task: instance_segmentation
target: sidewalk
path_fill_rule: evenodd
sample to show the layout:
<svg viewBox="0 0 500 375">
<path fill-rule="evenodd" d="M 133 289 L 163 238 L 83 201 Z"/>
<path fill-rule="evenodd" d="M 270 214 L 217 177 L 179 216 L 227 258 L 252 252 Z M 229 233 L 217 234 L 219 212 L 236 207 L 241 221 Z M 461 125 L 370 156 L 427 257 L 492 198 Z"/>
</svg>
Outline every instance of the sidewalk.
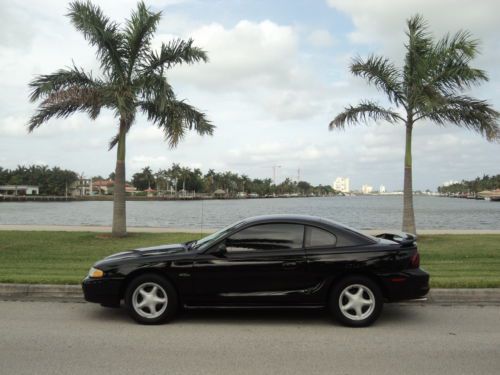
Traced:
<svg viewBox="0 0 500 375">
<path fill-rule="evenodd" d="M 92 232 L 111 232 L 111 226 L 83 226 L 61 225 L 28 225 L 6 224 L 0 224 L 0 231 L 4 230 L 21 231 L 59 231 Z M 494 234 L 500 234 L 500 229 L 496 230 L 462 229 L 424 229 L 418 230 L 418 234 L 423 235 L 453 234 L 457 235 Z M 184 228 L 162 227 L 132 227 L 130 226 L 127 228 L 128 232 L 155 233 L 178 233 L 182 232 L 187 233 L 200 233 L 200 228 Z M 400 232 L 400 229 L 373 229 L 362 231 L 368 234 L 378 234 L 386 232 L 390 232 L 395 233 Z M 211 233 L 217 230 L 213 228 L 203 228 L 203 233 Z"/>
</svg>

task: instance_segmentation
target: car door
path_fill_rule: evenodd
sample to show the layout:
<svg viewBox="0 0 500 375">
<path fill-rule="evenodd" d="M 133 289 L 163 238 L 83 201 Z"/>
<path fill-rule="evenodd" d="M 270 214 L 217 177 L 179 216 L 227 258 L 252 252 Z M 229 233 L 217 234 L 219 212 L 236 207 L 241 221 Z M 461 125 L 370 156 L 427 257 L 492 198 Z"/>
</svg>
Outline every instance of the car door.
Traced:
<svg viewBox="0 0 500 375">
<path fill-rule="evenodd" d="M 330 289 L 331 281 L 348 272 L 353 272 L 359 269 L 362 265 L 358 262 L 355 254 L 368 244 L 355 236 L 331 228 L 327 229 L 307 225 L 305 232 L 305 247 L 307 264 L 308 276 L 313 284 L 318 286 L 312 289 L 307 298 L 311 304 L 320 303 L 328 298 L 328 294 Z"/>
<path fill-rule="evenodd" d="M 196 304 L 207 305 L 263 305 L 300 304 L 305 290 L 310 284 L 306 270 L 305 253 L 303 244 L 304 226 L 300 224 L 290 223 L 270 223 L 254 225 L 244 228 L 215 245 L 213 249 L 194 258 L 193 277 Z M 217 248 L 225 248 L 225 252 L 216 252 Z"/>
</svg>

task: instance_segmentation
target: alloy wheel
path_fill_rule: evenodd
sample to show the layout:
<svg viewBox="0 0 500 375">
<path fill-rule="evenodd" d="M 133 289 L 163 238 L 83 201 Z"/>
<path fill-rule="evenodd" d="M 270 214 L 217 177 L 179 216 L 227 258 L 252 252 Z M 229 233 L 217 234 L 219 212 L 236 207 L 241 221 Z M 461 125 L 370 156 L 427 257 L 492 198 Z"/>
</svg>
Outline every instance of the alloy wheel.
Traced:
<svg viewBox="0 0 500 375">
<path fill-rule="evenodd" d="M 141 316 L 148 319 L 154 319 L 162 315 L 166 310 L 168 303 L 168 299 L 167 294 L 163 287 L 154 282 L 147 282 L 139 285 L 135 290 L 132 296 L 132 302 L 134 310 Z"/>
<path fill-rule="evenodd" d="M 375 308 L 375 297 L 372 291 L 367 286 L 360 284 L 352 284 L 344 288 L 340 294 L 338 302 L 341 313 L 348 319 L 357 321 L 366 319 L 372 314 Z"/>
</svg>

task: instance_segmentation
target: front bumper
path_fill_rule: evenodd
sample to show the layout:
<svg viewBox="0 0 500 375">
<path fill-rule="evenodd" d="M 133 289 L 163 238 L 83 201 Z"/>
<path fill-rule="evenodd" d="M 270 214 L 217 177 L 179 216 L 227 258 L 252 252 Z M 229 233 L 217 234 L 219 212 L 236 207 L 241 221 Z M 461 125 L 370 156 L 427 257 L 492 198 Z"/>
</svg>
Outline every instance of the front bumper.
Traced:
<svg viewBox="0 0 500 375">
<path fill-rule="evenodd" d="M 105 305 L 116 305 L 120 304 L 122 280 L 120 279 L 105 278 L 97 279 L 87 277 L 81 282 L 85 300 L 89 302 L 98 303 Z"/>
<path fill-rule="evenodd" d="M 430 276 L 427 272 L 420 268 L 410 269 L 393 274 L 383 276 L 382 279 L 384 288 L 385 296 L 389 301 L 396 301 L 421 298 L 427 294 L 430 289 L 429 282 Z"/>
</svg>

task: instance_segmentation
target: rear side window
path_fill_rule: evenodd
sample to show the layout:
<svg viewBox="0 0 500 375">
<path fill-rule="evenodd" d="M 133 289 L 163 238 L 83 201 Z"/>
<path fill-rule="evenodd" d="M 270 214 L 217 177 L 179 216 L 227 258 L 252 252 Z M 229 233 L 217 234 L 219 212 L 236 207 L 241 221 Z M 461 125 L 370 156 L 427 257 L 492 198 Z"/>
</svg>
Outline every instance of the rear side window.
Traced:
<svg viewBox="0 0 500 375">
<path fill-rule="evenodd" d="M 317 247 L 335 247 L 337 243 L 337 237 L 333 234 L 328 231 L 319 228 L 307 226 L 306 229 L 306 247 L 310 248 Z"/>
<path fill-rule="evenodd" d="M 226 247 L 228 252 L 255 251 L 280 250 L 302 249 L 304 226 L 296 224 L 264 224 L 262 225 L 256 225 L 242 230 L 226 239 Z"/>
</svg>

